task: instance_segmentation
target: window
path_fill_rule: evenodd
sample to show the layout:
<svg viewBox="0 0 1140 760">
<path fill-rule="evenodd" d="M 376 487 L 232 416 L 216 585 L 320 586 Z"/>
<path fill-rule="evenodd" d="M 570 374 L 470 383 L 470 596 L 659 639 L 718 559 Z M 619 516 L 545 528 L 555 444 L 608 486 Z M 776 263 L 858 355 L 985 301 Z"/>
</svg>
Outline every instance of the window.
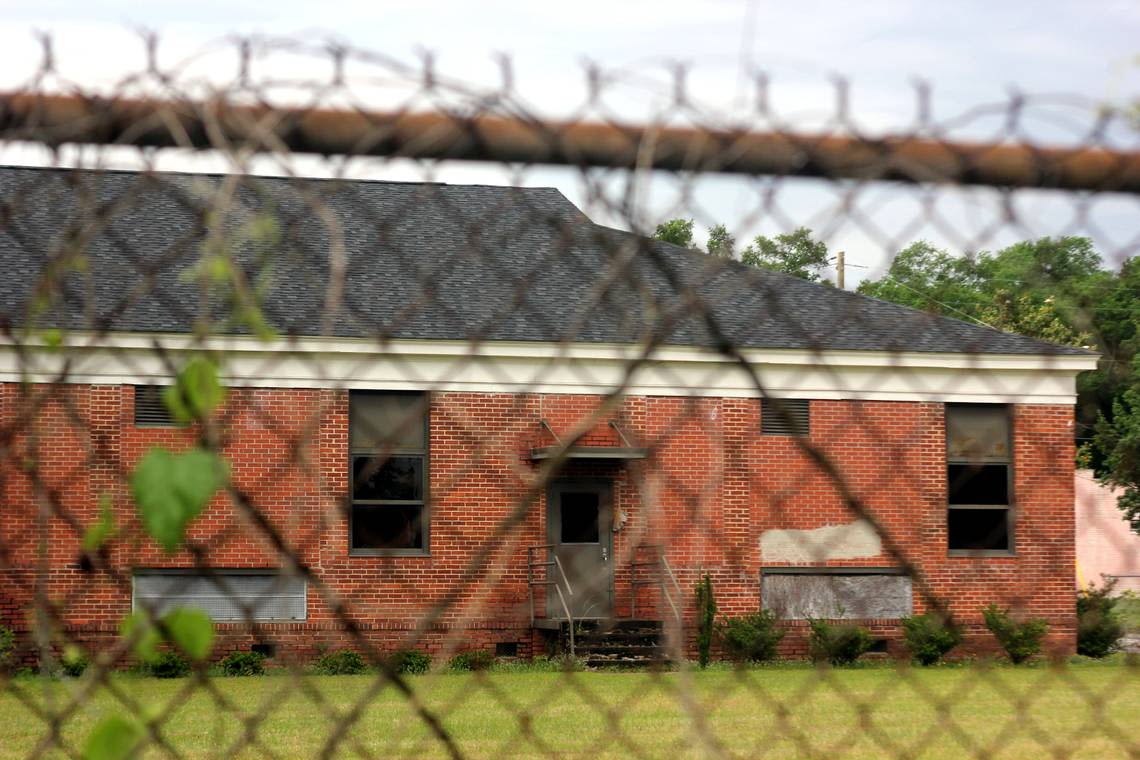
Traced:
<svg viewBox="0 0 1140 760">
<path fill-rule="evenodd" d="M 785 619 L 829 618 L 834 619 L 895 619 L 911 615 L 913 611 L 913 585 L 910 577 L 893 568 L 770 567 L 761 570 L 761 601 L 763 609 L 772 610 Z"/>
<path fill-rule="evenodd" d="M 785 399 L 763 398 L 761 402 L 761 433 L 764 435 L 807 436 L 810 431 L 809 399 Z"/>
<path fill-rule="evenodd" d="M 149 570 L 136 573 L 133 579 L 133 609 L 149 608 L 158 616 L 177 607 L 191 607 L 202 610 L 214 621 L 276 621 L 305 619 L 307 585 L 304 578 L 284 575 L 272 570 L 218 570 L 207 573 L 197 570 Z"/>
<path fill-rule="evenodd" d="M 162 396 L 167 386 L 143 385 L 135 385 L 134 390 L 134 427 L 173 427 L 177 425 L 166 406 Z"/>
<path fill-rule="evenodd" d="M 948 503 L 948 546 L 951 551 L 973 552 L 977 551 L 1008 552 L 1012 550 L 1012 459 L 1009 408 L 1003 405 L 946 405 L 946 436 Z"/>
<path fill-rule="evenodd" d="M 428 520 L 426 507 L 427 461 L 427 394 L 354 391 L 350 393 L 350 467 L 351 511 L 350 542 L 351 552 L 361 554 L 388 553 L 422 553 L 426 551 Z"/>
</svg>

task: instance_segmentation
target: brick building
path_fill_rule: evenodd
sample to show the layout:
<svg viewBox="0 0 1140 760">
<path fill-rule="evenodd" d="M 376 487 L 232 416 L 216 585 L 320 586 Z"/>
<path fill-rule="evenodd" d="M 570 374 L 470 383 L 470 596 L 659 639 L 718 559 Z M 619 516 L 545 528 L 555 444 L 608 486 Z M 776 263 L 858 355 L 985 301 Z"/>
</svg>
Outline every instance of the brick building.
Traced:
<svg viewBox="0 0 1140 760">
<path fill-rule="evenodd" d="M 110 641 L 133 606 L 197 605 L 210 611 L 229 649 L 270 642 L 304 655 L 349 641 L 344 620 L 384 650 L 415 638 L 430 650 L 449 642 L 528 654 L 568 615 L 576 620 L 691 616 L 693 583 L 708 571 L 723 614 L 773 607 L 788 621 L 787 653 L 802 651 L 805 616 L 861 619 L 884 639 L 898 638 L 898 618 L 940 599 L 971 628 L 971 646 L 982 646 L 979 609 L 993 600 L 1049 619 L 1055 648 L 1074 649 L 1073 409 L 1076 373 L 1094 367 L 1094 356 L 728 262 L 596 225 L 552 189 L 4 168 L 0 171 L 3 346 L 0 359 L 0 622 L 16 629 L 30 648 L 35 598 L 52 600 L 58 635 L 95 645 Z M 150 447 L 186 448 L 203 432 L 173 424 L 157 392 L 187 358 L 205 350 L 218 360 L 230 395 L 211 423 L 233 483 L 188 529 L 187 548 L 168 555 L 142 532 L 131 498 L 128 473 Z M 82 537 L 109 509 L 117 531 L 102 549 L 85 551 Z M 235 262 L 231 271 L 209 269 L 223 252 Z"/>
</svg>

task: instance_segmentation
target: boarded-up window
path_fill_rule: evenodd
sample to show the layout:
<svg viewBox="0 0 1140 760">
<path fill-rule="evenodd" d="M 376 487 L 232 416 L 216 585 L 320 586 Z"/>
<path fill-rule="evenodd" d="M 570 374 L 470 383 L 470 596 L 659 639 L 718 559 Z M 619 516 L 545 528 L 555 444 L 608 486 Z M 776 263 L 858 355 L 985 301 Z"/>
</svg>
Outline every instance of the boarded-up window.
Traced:
<svg viewBox="0 0 1140 760">
<path fill-rule="evenodd" d="M 761 402 L 761 434 L 766 435 L 807 436 L 810 431 L 810 418 L 809 399 L 787 399 L 765 398 Z"/>
<path fill-rule="evenodd" d="M 761 591 L 763 607 L 786 619 L 826 618 L 837 619 L 895 619 L 912 614 L 913 606 L 912 583 L 910 577 L 882 570 L 858 572 L 850 571 L 791 572 L 784 570 L 766 570 L 762 578 Z"/>
<path fill-rule="evenodd" d="M 350 395 L 350 484 L 352 504 L 350 534 L 350 549 L 356 553 L 394 553 L 421 552 L 426 549 L 428 521 L 426 505 L 427 471 L 427 394 L 354 391 Z"/>
<path fill-rule="evenodd" d="M 947 520 L 948 546 L 951 551 L 1009 551 L 1012 547 L 1012 439 L 1009 407 L 1002 405 L 980 405 L 951 404 L 946 406 L 946 442 L 948 513 Z"/>
<path fill-rule="evenodd" d="M 134 426 L 139 427 L 171 427 L 176 425 L 163 399 L 163 394 L 167 386 L 143 385 L 135 385 L 134 390 Z"/>
<path fill-rule="evenodd" d="M 203 610 L 213 621 L 267 621 L 304 620 L 306 616 L 306 583 L 304 579 L 271 571 L 236 571 L 222 570 L 206 573 L 197 570 L 175 571 L 143 571 L 135 574 L 133 586 L 133 608 L 148 609 L 159 615 L 177 607 L 188 607 Z"/>
</svg>

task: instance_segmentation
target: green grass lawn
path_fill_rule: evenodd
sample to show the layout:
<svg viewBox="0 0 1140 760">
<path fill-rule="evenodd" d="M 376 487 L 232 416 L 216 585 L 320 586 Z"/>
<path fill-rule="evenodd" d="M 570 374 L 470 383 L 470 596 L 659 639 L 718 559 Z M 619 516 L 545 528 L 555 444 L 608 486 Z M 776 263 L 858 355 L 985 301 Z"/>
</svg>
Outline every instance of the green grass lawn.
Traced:
<svg viewBox="0 0 1140 760">
<path fill-rule="evenodd" d="M 1030 758 L 1053 756 L 1123 759 L 1140 755 L 1140 668 L 1117 657 L 1113 664 L 1093 663 L 1064 667 L 946 667 L 897 671 L 887 665 L 818 672 L 803 666 L 774 666 L 738 672 L 722 669 L 703 672 L 619 673 L 506 672 L 409 676 L 415 700 L 438 718 L 466 756 L 696 757 L 713 756 L 815 757 Z M 212 693 L 191 679 L 159 680 L 124 675 L 113 678 L 112 689 L 150 715 L 163 715 L 161 737 L 187 758 L 259 757 L 266 751 L 285 758 L 318 756 L 339 722 L 366 700 L 338 748 L 337 756 L 414 757 L 447 755 L 405 696 L 389 685 L 377 689 L 377 676 L 211 678 Z M 46 720 L 84 687 L 84 682 L 17 679 L 0 688 L 0 759 L 29 757 L 49 733 Z M 60 736 L 69 747 L 81 750 L 96 722 L 107 716 L 130 713 L 106 686 L 85 698 L 80 709 L 60 725 Z M 254 729 L 259 744 L 243 747 L 241 738 L 246 727 Z M 145 757 L 167 756 L 154 748 Z"/>
</svg>

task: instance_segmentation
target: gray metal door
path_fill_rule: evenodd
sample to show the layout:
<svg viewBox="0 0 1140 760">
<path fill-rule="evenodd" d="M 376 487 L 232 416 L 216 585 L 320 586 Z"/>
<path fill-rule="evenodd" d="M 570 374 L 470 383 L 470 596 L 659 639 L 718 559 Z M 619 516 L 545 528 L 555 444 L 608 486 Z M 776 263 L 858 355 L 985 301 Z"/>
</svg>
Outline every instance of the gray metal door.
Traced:
<svg viewBox="0 0 1140 760">
<path fill-rule="evenodd" d="M 573 593 L 566 598 L 574 619 L 611 617 L 613 581 L 612 562 L 612 485 L 605 481 L 565 481 L 552 484 L 548 490 L 547 511 L 549 540 L 564 571 Z M 554 618 L 566 617 L 554 590 L 547 595 L 548 616 Z"/>
</svg>

